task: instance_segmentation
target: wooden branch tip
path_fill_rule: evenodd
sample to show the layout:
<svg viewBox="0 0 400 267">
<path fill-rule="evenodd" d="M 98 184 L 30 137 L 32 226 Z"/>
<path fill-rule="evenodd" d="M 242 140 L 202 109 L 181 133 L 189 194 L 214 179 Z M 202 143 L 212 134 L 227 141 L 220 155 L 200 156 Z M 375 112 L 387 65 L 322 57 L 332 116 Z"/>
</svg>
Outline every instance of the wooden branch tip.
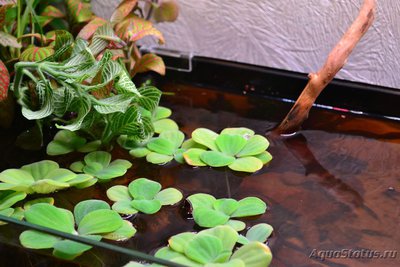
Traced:
<svg viewBox="0 0 400 267">
<path fill-rule="evenodd" d="M 345 64 L 352 51 L 357 44 L 373 23 L 375 17 L 376 1 L 374 0 L 364 0 L 364 2 L 357 17 L 345 33 L 341 39 L 331 51 L 328 56 L 324 65 L 317 73 L 311 73 L 308 75 L 309 81 L 292 108 L 275 131 L 280 134 L 289 134 L 297 131 L 301 125 L 307 118 L 310 110 L 315 101 L 324 88 L 329 84 L 335 76 Z"/>
</svg>

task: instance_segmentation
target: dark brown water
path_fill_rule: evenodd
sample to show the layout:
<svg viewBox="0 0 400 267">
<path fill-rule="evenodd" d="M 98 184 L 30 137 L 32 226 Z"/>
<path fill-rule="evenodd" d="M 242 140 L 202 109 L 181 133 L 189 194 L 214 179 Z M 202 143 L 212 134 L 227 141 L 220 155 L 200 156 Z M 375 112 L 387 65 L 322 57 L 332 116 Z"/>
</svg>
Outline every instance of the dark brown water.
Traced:
<svg viewBox="0 0 400 267">
<path fill-rule="evenodd" d="M 269 243 L 274 256 L 272 266 L 400 266 L 400 124 L 390 121 L 366 118 L 314 109 L 302 131 L 292 137 L 280 138 L 269 136 L 271 143 L 269 150 L 274 157 L 271 163 L 258 172 L 251 175 L 233 172 L 227 169 L 195 168 L 174 163 L 163 166 L 154 166 L 142 160 L 134 160 L 134 166 L 124 177 L 107 184 L 100 184 L 84 190 L 71 189 L 54 194 L 57 206 L 71 209 L 79 201 L 90 198 L 106 199 L 105 190 L 116 184 L 127 184 L 134 178 L 145 177 L 161 182 L 164 187 L 172 186 L 181 190 L 185 196 L 199 192 L 210 193 L 217 197 L 231 197 L 239 199 L 248 196 L 258 196 L 268 203 L 269 209 L 266 214 L 245 220 L 249 226 L 262 222 L 270 223 L 276 229 Z M 179 85 L 167 85 L 163 90 L 177 93 L 173 97 L 165 95 L 163 104 L 173 109 L 173 117 L 188 136 L 196 127 L 205 127 L 218 131 L 226 127 L 241 126 L 251 128 L 261 134 L 274 127 L 290 108 L 288 104 L 257 98 L 247 97 Z M 155 215 L 138 215 L 130 219 L 138 230 L 135 237 L 125 242 L 115 244 L 152 254 L 157 248 L 165 245 L 169 236 L 185 231 L 199 230 L 187 216 L 183 203 L 170 207 L 164 207 Z M 0 266 L 76 266 L 65 262 L 53 262 L 51 258 L 0 245 Z M 77 259 L 76 265 L 89 266 L 122 266 L 128 259 L 122 255 L 95 249 Z M 1 155 L 2 167 L 16 167 L 32 161 L 38 154 L 23 153 L 4 143 L 2 150 L 11 154 Z M 18 244 L 16 235 L 22 230 L 14 226 L 0 226 L 0 241 L 9 244 Z M 361 249 L 382 252 L 386 250 L 398 250 L 397 258 L 377 259 L 359 258 Z M 323 250 L 352 250 L 352 257 L 319 259 L 309 255 Z M 79 153 L 67 157 L 53 158 L 64 164 L 76 160 Z M 113 153 L 115 158 L 130 158 L 127 152 L 116 148 Z M 3 132 L 2 139 L 11 142 L 13 138 Z"/>
</svg>

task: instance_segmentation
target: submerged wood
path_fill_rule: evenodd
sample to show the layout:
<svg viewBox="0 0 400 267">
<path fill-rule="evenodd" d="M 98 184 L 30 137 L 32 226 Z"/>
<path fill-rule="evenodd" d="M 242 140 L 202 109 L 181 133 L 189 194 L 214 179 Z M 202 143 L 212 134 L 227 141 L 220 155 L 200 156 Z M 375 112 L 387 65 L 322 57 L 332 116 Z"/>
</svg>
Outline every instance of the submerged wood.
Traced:
<svg viewBox="0 0 400 267">
<path fill-rule="evenodd" d="M 310 73 L 308 82 L 292 108 L 275 131 L 280 134 L 290 134 L 297 131 L 301 125 L 308 117 L 309 112 L 316 99 L 322 91 L 334 77 L 339 70 L 343 67 L 352 51 L 357 44 L 373 23 L 375 16 L 375 10 L 376 4 L 375 0 L 365 0 L 358 16 L 348 30 L 330 53 L 323 67 L 316 73 Z"/>
</svg>

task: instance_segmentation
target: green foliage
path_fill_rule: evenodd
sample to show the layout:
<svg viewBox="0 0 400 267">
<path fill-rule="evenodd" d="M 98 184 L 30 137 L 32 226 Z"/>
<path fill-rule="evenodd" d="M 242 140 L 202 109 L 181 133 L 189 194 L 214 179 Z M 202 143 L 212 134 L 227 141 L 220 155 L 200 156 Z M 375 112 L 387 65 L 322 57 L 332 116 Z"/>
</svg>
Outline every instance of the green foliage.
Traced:
<svg viewBox="0 0 400 267">
<path fill-rule="evenodd" d="M 161 184 L 158 183 L 145 178 L 139 178 L 130 183 L 128 187 L 119 185 L 114 186 L 107 190 L 107 195 L 109 199 L 115 202 L 111 208 L 121 214 L 135 214 L 138 212 L 142 212 L 146 214 L 153 214 L 157 212 L 165 205 L 173 205 L 179 202 L 183 197 L 180 191 L 174 188 L 168 188 L 161 191 Z"/>
<path fill-rule="evenodd" d="M 106 202 L 98 200 L 87 200 L 79 203 L 75 206 L 74 214 L 67 210 L 55 207 L 49 204 L 41 203 L 32 205 L 30 209 L 25 212 L 25 217 L 28 222 L 67 233 L 99 241 L 103 238 L 115 240 L 123 240 L 132 237 L 136 232 L 135 228 L 128 222 L 123 220 L 115 211 L 111 210 L 109 206 Z M 53 248 L 53 255 L 57 257 L 70 260 L 80 255 L 92 247 L 73 241 L 67 240 L 47 234 L 32 230 L 27 230 L 22 233 L 19 238 L 22 245 L 27 248 L 34 249 L 48 249 Z M 77 226 L 75 230 L 75 222 Z"/>
<path fill-rule="evenodd" d="M 239 234 L 239 238 L 237 242 L 244 245 L 249 243 L 253 241 L 257 241 L 263 243 L 265 243 L 272 233 L 274 228 L 270 225 L 265 223 L 261 223 L 256 225 L 255 225 L 248 230 L 245 236 Z"/>
<path fill-rule="evenodd" d="M 204 166 L 221 167 L 228 166 L 231 170 L 246 172 L 255 172 L 261 169 L 263 165 L 270 161 L 272 157 L 266 150 L 269 145 L 268 139 L 260 135 L 255 135 L 252 130 L 245 128 L 227 128 L 218 134 L 208 129 L 202 128 L 198 128 L 192 134 L 192 139 L 189 139 L 184 146 L 186 150 L 183 154 L 183 157 L 188 164 L 194 166 Z"/>
<path fill-rule="evenodd" d="M 267 208 L 266 204 L 260 199 L 256 197 L 247 197 L 238 201 L 233 199 L 228 198 L 216 199 L 211 195 L 200 193 L 189 196 L 187 199 L 191 204 L 193 211 L 193 217 L 195 221 L 199 226 L 208 228 L 226 224 L 238 231 L 245 229 L 245 224 L 239 221 L 233 220 L 230 218 L 238 218 L 259 215 L 265 213 Z"/>
<path fill-rule="evenodd" d="M 75 134 L 77 133 L 66 130 L 60 130 L 54 137 L 52 141 L 48 144 L 47 149 L 47 154 L 52 156 L 66 154 L 71 152 L 76 151 L 84 153 L 92 152 L 98 149 L 101 145 L 101 141 L 97 140 L 87 143 L 86 139 Z"/>
<path fill-rule="evenodd" d="M 111 162 L 111 154 L 107 152 L 103 151 L 95 151 L 90 153 L 85 156 L 83 161 L 73 162 L 70 167 L 73 171 L 78 172 L 82 172 L 93 178 L 84 185 L 91 185 L 97 182 L 106 182 L 114 178 L 118 177 L 123 176 L 132 165 L 129 161 L 120 159 L 115 160 Z"/>
<path fill-rule="evenodd" d="M 150 119 L 145 114 L 152 114 L 157 107 L 161 94 L 159 90 L 150 86 L 141 87 L 137 89 L 126 73 L 124 67 L 117 62 L 112 60 L 112 52 L 106 51 L 100 60 L 96 60 L 93 52 L 86 42 L 79 39 L 73 44 L 71 35 L 61 34 L 56 36 L 55 43 L 58 48 L 53 55 L 41 62 L 20 62 L 15 65 L 16 72 L 13 89 L 18 101 L 22 107 L 22 113 L 27 119 L 34 120 L 42 119 L 55 121 L 58 128 L 71 131 L 84 131 L 95 140 L 100 140 L 102 144 L 107 145 L 120 135 L 126 135 L 131 139 L 139 141 L 147 139 L 153 135 L 154 129 Z M 103 92 L 104 88 L 108 88 L 103 98 L 98 99 L 99 91 Z M 107 39 L 108 35 L 98 35 L 103 40 Z M 59 60 L 67 56 L 66 60 L 60 62 Z M 63 47 L 62 43 L 71 44 Z M 98 49 L 96 45 L 93 49 Z"/>
<path fill-rule="evenodd" d="M 73 186 L 78 186 L 94 178 L 90 175 L 78 174 L 78 175 L 67 169 L 59 168 L 58 163 L 48 160 L 45 160 L 22 166 L 20 169 L 7 169 L 0 173 L 0 190 L 12 190 L 29 194 L 36 193 L 45 194 L 50 193 Z"/>
<path fill-rule="evenodd" d="M 26 193 L 22 192 L 16 192 L 9 190 L 5 191 L 0 191 L 0 214 L 5 216 L 12 217 L 19 217 L 19 211 L 18 207 L 17 209 L 12 208 L 13 205 L 18 202 L 24 199 L 27 195 Z M 6 223 L 0 221 L 0 225 L 2 225 Z M 18 218 L 21 219 L 23 218 Z"/>
<path fill-rule="evenodd" d="M 272 259 L 272 255 L 268 246 L 259 242 L 252 242 L 245 245 L 234 251 L 234 248 L 238 239 L 238 234 L 231 227 L 225 226 L 217 226 L 217 227 L 201 231 L 197 233 L 185 232 L 171 237 L 168 242 L 170 246 L 159 249 L 154 256 L 160 258 L 192 267 L 199 267 L 203 266 L 208 267 L 268 267 Z M 125 267 L 146 266 L 131 262 Z M 153 266 L 158 266 L 154 264 Z"/>
<path fill-rule="evenodd" d="M 178 130 L 173 130 L 169 131 L 165 131 L 161 132 L 159 136 L 150 140 L 146 143 L 146 147 L 140 146 L 129 151 L 131 155 L 137 157 L 142 157 L 146 156 L 146 160 L 154 164 L 165 164 L 169 162 L 174 159 L 182 163 L 182 149 L 179 148 L 183 142 L 184 138 L 184 134 Z"/>
</svg>

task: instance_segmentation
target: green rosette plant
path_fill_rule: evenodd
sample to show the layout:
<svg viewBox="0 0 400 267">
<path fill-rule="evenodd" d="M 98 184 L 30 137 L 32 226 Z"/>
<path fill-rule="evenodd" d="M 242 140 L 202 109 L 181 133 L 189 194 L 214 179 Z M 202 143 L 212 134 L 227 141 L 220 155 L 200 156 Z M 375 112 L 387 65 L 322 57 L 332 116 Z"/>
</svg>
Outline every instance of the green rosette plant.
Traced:
<svg viewBox="0 0 400 267">
<path fill-rule="evenodd" d="M 247 244 L 234 251 L 234 248 L 238 239 L 238 233 L 230 227 L 226 226 L 217 226 L 217 227 L 201 231 L 197 233 L 189 232 L 182 233 L 174 236 L 168 240 L 169 246 L 161 248 L 156 252 L 155 257 L 161 258 L 187 266 L 194 267 L 265 267 L 269 266 L 272 259 L 272 254 L 268 246 L 262 243 L 255 241 Z M 147 266 L 132 262 L 124 266 L 126 267 Z M 152 266 L 159 266 L 154 264 Z"/>
<path fill-rule="evenodd" d="M 53 139 L 47 146 L 47 151 L 46 149 L 47 154 L 53 156 L 67 154 L 74 151 L 85 153 L 96 151 L 101 145 L 101 141 L 97 140 L 89 142 L 84 138 L 77 135 L 77 133 L 67 130 L 59 130 Z"/>
<path fill-rule="evenodd" d="M 209 228 L 221 225 L 228 225 L 239 232 L 245 228 L 245 223 L 241 221 L 230 219 L 233 218 L 237 218 L 253 216 L 263 214 L 266 212 L 267 206 L 265 202 L 256 197 L 247 197 L 238 201 L 234 199 L 228 198 L 217 199 L 211 195 L 202 193 L 198 193 L 190 196 L 187 199 L 191 205 L 192 209 L 192 213 L 194 220 L 199 226 Z"/>
<path fill-rule="evenodd" d="M 159 136 L 154 138 L 147 142 L 146 147 L 138 147 L 134 149 L 130 150 L 130 154 L 135 157 L 145 157 L 148 162 L 155 164 L 166 164 L 174 159 L 179 162 L 183 164 L 183 158 L 182 154 L 184 150 L 180 148 L 184 140 L 184 134 L 178 130 L 162 131 Z"/>
<path fill-rule="evenodd" d="M 133 236 L 136 232 L 135 228 L 128 221 L 124 221 L 117 212 L 113 211 L 106 202 L 98 200 L 87 200 L 76 204 L 73 215 L 69 210 L 55 207 L 49 204 L 41 203 L 32 205 L 25 213 L 25 218 L 27 222 L 71 234 L 99 241 L 103 238 L 114 240 L 124 240 Z M 22 233 L 19 238 L 22 245 L 27 248 L 34 249 L 48 249 L 53 248 L 53 255 L 56 257 L 70 260 L 75 258 L 91 248 L 91 246 L 32 230 L 27 230 Z M 76 223 L 77 229 L 74 228 Z"/>
<path fill-rule="evenodd" d="M 90 175 L 84 174 L 77 174 L 67 169 L 60 168 L 58 163 L 50 160 L 44 160 L 23 166 L 19 169 L 7 169 L 0 173 L 0 190 L 12 190 L 29 194 L 35 193 L 46 194 L 50 193 L 73 186 L 82 188 L 85 183 L 94 178 Z"/>
<path fill-rule="evenodd" d="M 173 205 L 179 202 L 183 197 L 181 192 L 174 188 L 167 188 L 163 190 L 160 183 L 144 178 L 138 178 L 130 183 L 128 187 L 120 185 L 114 186 L 107 190 L 107 195 L 109 199 L 116 202 L 112 205 L 112 209 L 121 214 L 127 214 L 131 215 L 140 212 L 147 214 L 153 214 L 159 211 L 163 205 Z"/>
<path fill-rule="evenodd" d="M 194 166 L 201 166 L 222 167 L 226 166 L 235 171 L 248 172 L 255 172 L 259 170 L 273 158 L 266 150 L 269 145 L 268 139 L 260 135 L 255 135 L 253 130 L 245 128 L 229 128 L 225 129 L 219 134 L 204 128 L 198 128 L 192 134 L 192 139 L 186 145 L 187 150 L 182 154 L 187 164 Z"/>
<path fill-rule="evenodd" d="M 115 160 L 111 162 L 112 157 L 110 153 L 103 151 L 95 151 L 90 153 L 85 156 L 83 161 L 79 161 L 75 162 L 70 165 L 70 169 L 76 172 L 80 173 L 82 172 L 93 177 L 86 185 L 91 185 L 97 182 L 106 182 L 118 177 L 123 176 L 132 165 L 129 161 L 120 159 Z"/>
</svg>

